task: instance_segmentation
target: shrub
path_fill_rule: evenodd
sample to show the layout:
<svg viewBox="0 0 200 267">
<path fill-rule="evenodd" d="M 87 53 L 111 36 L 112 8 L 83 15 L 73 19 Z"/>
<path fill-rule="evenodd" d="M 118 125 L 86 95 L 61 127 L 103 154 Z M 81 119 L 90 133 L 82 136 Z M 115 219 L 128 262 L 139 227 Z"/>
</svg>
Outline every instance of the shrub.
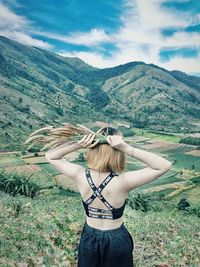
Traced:
<svg viewBox="0 0 200 267">
<path fill-rule="evenodd" d="M 63 116 L 64 114 L 63 109 L 60 107 L 54 107 L 55 112 L 59 115 Z"/>
<path fill-rule="evenodd" d="M 76 160 L 76 161 L 81 162 L 83 162 L 85 159 L 84 155 L 81 151 L 81 153 L 79 153 L 79 155 L 77 159 Z"/>
<path fill-rule="evenodd" d="M 192 182 L 198 185 L 200 185 L 200 176 L 196 177 L 194 177 L 190 179 Z"/>
<path fill-rule="evenodd" d="M 32 174 L 28 177 L 27 178 L 25 174 L 20 174 L 15 172 L 11 173 L 6 173 L 5 170 L 4 168 L 0 173 L 0 190 L 4 191 L 4 192 L 8 193 L 13 196 L 20 194 L 31 198 L 35 197 L 40 189 L 41 189 L 39 185 L 38 185 L 32 181 L 30 181 L 30 177 L 34 174 Z"/>
<path fill-rule="evenodd" d="M 28 149 L 28 152 L 33 153 L 41 152 L 40 151 L 40 149 L 35 147 L 30 147 L 32 148 Z"/>
<path fill-rule="evenodd" d="M 141 192 L 138 192 L 137 195 L 129 196 L 127 204 L 133 209 L 138 210 L 142 210 L 144 212 L 148 212 L 146 211 L 151 210 L 153 209 L 155 211 L 154 207 L 149 203 L 153 200 L 155 200 L 154 199 L 151 194 L 145 194 Z"/>
<path fill-rule="evenodd" d="M 190 205 L 186 198 L 183 198 L 182 200 L 181 198 L 178 204 L 178 209 L 180 210 L 184 210 L 188 207 L 190 206 Z"/>
<path fill-rule="evenodd" d="M 136 135 L 134 131 L 131 129 L 120 126 L 120 127 L 117 128 L 122 132 L 122 133 L 124 137 L 127 137 Z"/>
<path fill-rule="evenodd" d="M 189 214 L 193 214 L 197 216 L 198 217 L 200 217 L 200 203 L 196 203 L 198 204 L 191 205 L 188 209 L 187 207 L 186 210 Z"/>
<path fill-rule="evenodd" d="M 189 136 L 184 138 L 183 138 L 178 142 L 181 143 L 186 144 L 195 145 L 199 146 L 200 144 L 200 138 L 196 137 Z"/>
</svg>

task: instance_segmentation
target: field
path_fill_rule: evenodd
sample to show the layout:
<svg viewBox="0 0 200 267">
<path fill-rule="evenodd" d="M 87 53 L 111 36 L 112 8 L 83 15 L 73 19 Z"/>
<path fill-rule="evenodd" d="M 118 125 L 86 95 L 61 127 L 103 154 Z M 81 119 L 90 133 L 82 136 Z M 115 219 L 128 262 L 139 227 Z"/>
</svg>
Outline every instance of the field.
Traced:
<svg viewBox="0 0 200 267">
<path fill-rule="evenodd" d="M 0 234 L 2 249 L 1 248 L 0 266 L 49 266 L 67 266 L 76 267 L 78 245 L 83 224 L 85 220 L 84 213 L 79 194 L 69 193 L 65 190 L 54 189 L 41 195 L 32 202 L 27 198 L 17 197 L 14 199 L 10 196 L 2 192 L 0 196 L 2 200 L 0 206 L 2 224 Z M 136 266 L 158 267 L 163 266 L 199 266 L 199 256 L 200 250 L 198 245 L 200 235 L 199 218 L 196 216 L 187 216 L 182 213 L 175 210 L 164 209 L 163 211 L 157 212 L 150 211 L 146 213 L 139 211 L 132 210 L 129 206 L 126 206 L 124 217 L 124 223 L 134 239 L 134 249 L 133 253 Z M 17 206 L 21 208 L 16 211 Z"/>
<path fill-rule="evenodd" d="M 172 135 L 164 134 L 151 132 L 150 130 L 135 128 L 133 128 L 133 130 L 136 134 L 137 136 L 141 136 L 146 137 L 151 139 L 155 139 L 159 140 L 168 141 L 174 143 L 178 143 L 180 141 L 181 137 L 182 136 Z"/>
<path fill-rule="evenodd" d="M 35 172 L 41 170 L 41 168 L 37 165 L 24 165 L 20 166 L 16 166 L 6 167 L 4 169 L 8 172 L 12 172 L 14 171 L 20 173 L 20 172 L 23 173 L 27 173 L 27 174 Z"/>
<path fill-rule="evenodd" d="M 33 178 L 43 185 L 55 187 L 48 189 L 42 190 L 37 198 L 32 199 L 18 195 L 14 197 L 0 191 L 0 207 L 2 227 L 0 233 L 0 244 L 2 248 L 0 256 L 0 266 L 5 267 L 17 266 L 22 267 L 34 266 L 38 267 L 43 266 L 73 267 L 77 266 L 77 250 L 80 236 L 85 217 L 79 192 L 76 186 L 67 176 L 60 173 L 46 161 L 44 154 L 34 158 L 33 153 L 22 156 L 17 152 L 12 154 L 8 153 L 1 154 L 0 166 L 8 172 L 30 173 L 34 173 Z M 144 212 L 132 209 L 128 204 L 125 210 L 124 221 L 134 240 L 134 260 L 137 267 L 159 267 L 200 266 L 199 256 L 200 250 L 198 245 L 200 234 L 199 218 L 195 215 L 188 215 L 175 207 L 181 198 L 186 198 L 192 206 L 199 203 L 199 186 L 193 183 L 192 178 L 200 176 L 200 159 L 199 150 L 195 150 L 195 147 L 182 144 L 178 144 L 179 137 L 167 136 L 148 132 L 140 130 L 139 135 L 127 138 L 128 143 L 138 148 L 157 153 L 169 159 L 173 164 L 172 169 L 161 177 L 130 192 L 129 197 L 130 199 L 139 192 L 152 193 L 154 197 L 163 197 L 162 201 L 152 200 L 152 204 L 157 211 Z M 145 164 L 131 157 L 127 157 L 126 171 L 132 171 L 144 168 Z M 66 159 L 86 167 L 86 161 L 80 162 L 76 161 L 80 153 L 86 150 L 80 150 L 66 155 Z"/>
<path fill-rule="evenodd" d="M 184 154 L 189 154 L 195 156 L 199 156 L 200 158 L 200 150 L 194 150 L 187 152 Z"/>
</svg>

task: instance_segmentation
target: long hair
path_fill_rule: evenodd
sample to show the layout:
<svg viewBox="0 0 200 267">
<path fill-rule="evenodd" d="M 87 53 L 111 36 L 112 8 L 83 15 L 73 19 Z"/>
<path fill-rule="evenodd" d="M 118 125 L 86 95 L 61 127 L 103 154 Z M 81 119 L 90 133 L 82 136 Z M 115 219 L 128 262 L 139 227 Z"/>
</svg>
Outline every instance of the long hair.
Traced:
<svg viewBox="0 0 200 267">
<path fill-rule="evenodd" d="M 87 153 L 86 160 L 88 167 L 94 170 L 101 172 L 113 171 L 114 172 L 122 172 L 125 168 L 126 162 L 126 158 L 125 153 L 114 148 L 113 148 L 108 144 L 98 144 L 94 147 L 88 149 Z M 103 135 L 118 135 L 123 136 L 121 132 L 118 129 L 110 127 L 103 127 L 105 128 L 101 128 L 98 132 Z"/>
<path fill-rule="evenodd" d="M 26 149 L 28 150 L 35 145 L 42 144 L 45 146 L 40 151 L 51 148 L 53 150 L 63 145 L 65 146 L 66 142 L 73 141 L 73 142 L 83 138 L 84 134 L 95 133 L 97 137 L 101 141 L 94 147 L 88 149 L 87 153 L 86 160 L 88 167 L 94 170 L 101 172 L 113 171 L 114 172 L 120 172 L 124 170 L 126 162 L 125 153 L 111 147 L 106 141 L 106 135 L 118 135 L 123 136 L 121 132 L 117 129 L 112 127 L 108 127 L 100 128 L 96 133 L 81 124 L 77 124 L 77 127 L 69 123 L 65 123 L 63 127 L 55 128 L 50 125 L 48 125 L 33 132 L 25 142 L 25 144 L 32 142 L 32 144 Z M 104 136 L 103 140 L 102 140 L 101 136 Z"/>
</svg>

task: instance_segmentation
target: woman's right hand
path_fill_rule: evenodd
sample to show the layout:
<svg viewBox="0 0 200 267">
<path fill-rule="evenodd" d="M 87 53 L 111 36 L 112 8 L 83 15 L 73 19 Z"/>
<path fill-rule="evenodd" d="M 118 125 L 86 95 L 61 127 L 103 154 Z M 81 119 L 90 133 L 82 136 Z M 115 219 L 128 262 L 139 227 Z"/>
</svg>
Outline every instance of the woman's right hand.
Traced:
<svg viewBox="0 0 200 267">
<path fill-rule="evenodd" d="M 106 141 L 107 139 L 108 144 L 112 147 L 119 150 L 123 149 L 125 145 L 126 146 L 127 145 L 125 141 L 124 141 L 122 136 L 118 135 L 108 135 Z"/>
<path fill-rule="evenodd" d="M 94 138 L 95 140 L 95 133 L 90 133 L 86 135 L 84 135 L 84 137 L 82 139 L 77 142 L 77 144 L 78 144 L 80 148 L 91 148 L 95 146 L 99 143 L 99 140 L 98 140 L 94 141 Z M 93 140 L 94 142 L 93 144 Z"/>
</svg>

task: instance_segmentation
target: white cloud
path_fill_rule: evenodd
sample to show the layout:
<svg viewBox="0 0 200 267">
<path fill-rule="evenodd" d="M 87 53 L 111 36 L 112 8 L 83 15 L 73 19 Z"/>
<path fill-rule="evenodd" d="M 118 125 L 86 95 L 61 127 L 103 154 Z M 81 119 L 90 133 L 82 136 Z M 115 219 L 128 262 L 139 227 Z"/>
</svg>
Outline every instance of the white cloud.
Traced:
<svg viewBox="0 0 200 267">
<path fill-rule="evenodd" d="M 87 46 L 96 45 L 104 42 L 108 42 L 109 40 L 109 36 L 105 33 L 104 29 L 98 29 L 94 28 L 87 32 L 76 32 L 70 33 L 66 36 L 56 34 L 52 33 L 44 32 L 43 31 L 41 32 L 34 30 L 32 30 L 32 33 L 34 33 L 38 35 L 44 36 L 49 38 L 58 40 L 63 42 L 72 44 L 77 45 L 83 45 Z"/>
<path fill-rule="evenodd" d="M 189 15 L 189 14 L 177 11 L 178 10 L 169 10 L 160 6 L 163 1 L 157 0 L 126 0 L 126 6 L 129 7 L 128 14 L 125 13 L 123 19 L 127 27 L 130 23 L 133 26 L 138 26 L 142 29 L 149 30 L 155 29 L 155 30 L 163 28 L 174 27 L 184 27 L 188 25 L 190 23 L 191 19 Z M 129 13 L 132 17 L 126 18 Z"/>
<path fill-rule="evenodd" d="M 14 30 L 22 28 L 26 25 L 30 23 L 25 17 L 14 14 L 11 10 L 4 5 L 0 3 L 0 11 L 1 9 L 0 16 L 0 29 L 5 29 Z"/>
<path fill-rule="evenodd" d="M 32 38 L 30 34 L 29 33 L 29 29 L 31 29 L 31 21 L 29 21 L 26 17 L 17 15 L 13 12 L 10 9 L 0 2 L 0 11 L 1 9 L 0 16 L 0 34 L 4 36 L 15 40 L 23 44 L 35 46 L 43 48 L 48 49 L 52 48 L 52 46 L 46 42 L 44 42 L 35 38 Z"/>
<path fill-rule="evenodd" d="M 132 61 L 143 61 L 147 63 L 153 63 L 169 69 L 178 69 L 187 71 L 199 72 L 198 58 L 185 59 L 184 57 L 177 57 L 171 58 L 169 62 L 163 63 L 158 55 L 162 49 L 169 49 L 194 48 L 199 49 L 200 45 L 200 34 L 193 32 L 185 32 L 184 29 L 191 25 L 195 25 L 199 20 L 199 15 L 193 16 L 188 12 L 176 11 L 178 10 L 164 8 L 161 4 L 167 0 L 125 0 L 125 10 L 120 18 L 122 25 L 117 32 L 106 36 L 105 40 L 114 44 L 119 50 L 112 52 L 111 56 L 105 57 L 102 52 L 75 52 L 71 55 L 79 57 L 91 65 L 102 68 L 105 67 L 114 66 Z M 169 28 L 179 30 L 170 36 L 164 36 L 161 30 Z M 82 41 L 77 34 L 76 42 Z M 84 33 L 79 34 L 83 39 Z M 188 65 L 189 60 L 192 64 L 192 66 Z"/>
<path fill-rule="evenodd" d="M 188 32 L 180 31 L 182 32 L 178 32 L 174 33 L 171 37 L 162 38 L 164 39 L 164 46 L 171 47 L 192 47 L 196 48 L 200 47 L 200 34 L 196 32 Z"/>
<path fill-rule="evenodd" d="M 93 28 L 87 32 L 72 32 L 65 36 L 53 33 L 39 31 L 32 26 L 32 21 L 29 21 L 26 17 L 17 15 L 7 7 L 0 2 L 0 34 L 1 34 L 24 44 L 36 46 L 48 49 L 53 47 L 49 44 L 41 40 L 31 37 L 31 34 L 35 34 L 60 41 L 76 45 L 83 45 L 93 49 L 94 52 L 75 51 L 73 52 L 59 51 L 64 56 L 74 56 L 80 58 L 89 64 L 101 68 L 114 66 L 132 61 L 143 61 L 147 63 L 153 63 L 168 69 L 177 69 L 188 72 L 199 72 L 199 58 L 186 58 L 178 56 L 170 58 L 168 62 L 162 62 L 159 56 L 160 51 L 164 49 L 169 49 L 194 48 L 199 49 L 200 43 L 200 35 L 196 32 L 185 32 L 184 29 L 191 25 L 197 25 L 200 20 L 200 15 L 192 16 L 189 11 L 185 12 L 167 8 L 162 5 L 165 2 L 169 2 L 172 0 L 124 0 L 124 9 L 120 18 L 121 25 L 115 33 L 108 33 L 102 28 Z M 118 50 L 111 51 L 110 56 L 104 55 L 104 49 L 100 46 L 105 43 L 110 43 L 116 46 Z M 170 36 L 164 36 L 162 33 L 163 29 L 170 29 L 178 30 Z M 175 0 L 178 2 L 186 2 L 189 0 Z M 18 3 L 15 1 L 15 6 Z M 13 0 L 6 0 L 10 2 Z"/>
<path fill-rule="evenodd" d="M 5 30 L 1 31 L 0 29 L 0 35 L 2 35 L 6 37 L 21 43 L 26 45 L 40 47 L 40 48 L 49 49 L 53 47 L 47 43 L 37 39 L 34 39 L 30 36 L 29 35 L 22 32 L 16 31 Z"/>
<path fill-rule="evenodd" d="M 134 47 L 137 43 L 139 47 L 142 44 L 146 44 L 155 46 L 159 50 L 162 46 L 173 47 L 181 47 L 195 46 L 199 45 L 199 35 L 195 33 L 184 32 L 183 29 L 192 23 L 191 15 L 190 17 L 189 14 L 178 11 L 170 10 L 170 12 L 165 8 L 161 7 L 161 0 L 128 0 L 126 5 L 129 9 L 122 17 L 123 25 L 120 29 L 111 39 L 114 39 L 117 44 L 128 42 L 133 44 Z M 168 28 L 177 28 L 182 30 L 173 34 L 172 36 L 168 37 L 164 37 L 162 34 L 162 30 Z"/>
<path fill-rule="evenodd" d="M 76 51 L 78 52 L 63 52 L 57 53 L 60 55 L 66 57 L 78 57 L 82 59 L 85 62 L 91 65 L 101 68 L 106 67 L 114 66 L 116 65 L 112 65 L 111 59 L 105 58 L 103 54 L 100 54 L 96 52 L 81 52 Z M 92 64 L 93 63 L 95 64 Z"/>
<path fill-rule="evenodd" d="M 170 59 L 168 62 L 161 64 L 160 65 L 165 68 L 171 70 L 178 70 L 176 69 L 183 71 L 183 72 L 192 73 L 192 72 L 195 73 L 195 72 L 199 73 L 200 67 L 200 55 L 196 58 L 184 58 L 180 56 L 176 56 Z M 177 67 L 178 65 L 178 69 Z"/>
</svg>

